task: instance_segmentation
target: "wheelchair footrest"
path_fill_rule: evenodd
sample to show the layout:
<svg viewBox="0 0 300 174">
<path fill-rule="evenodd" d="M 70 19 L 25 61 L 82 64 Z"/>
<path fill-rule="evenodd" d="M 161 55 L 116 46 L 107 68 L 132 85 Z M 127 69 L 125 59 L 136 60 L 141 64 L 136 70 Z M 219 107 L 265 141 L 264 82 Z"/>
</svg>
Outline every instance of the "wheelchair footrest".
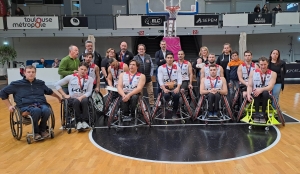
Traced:
<svg viewBox="0 0 300 174">
<path fill-rule="evenodd" d="M 123 116 L 122 119 L 123 122 L 129 122 L 133 120 L 134 119 L 130 116 Z"/>
</svg>

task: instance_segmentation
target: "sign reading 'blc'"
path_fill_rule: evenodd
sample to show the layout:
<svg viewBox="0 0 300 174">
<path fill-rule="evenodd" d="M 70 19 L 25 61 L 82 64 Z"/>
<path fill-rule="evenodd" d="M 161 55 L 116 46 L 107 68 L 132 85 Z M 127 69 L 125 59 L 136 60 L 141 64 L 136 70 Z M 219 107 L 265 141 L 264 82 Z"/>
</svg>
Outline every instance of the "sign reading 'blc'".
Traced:
<svg viewBox="0 0 300 174">
<path fill-rule="evenodd" d="M 41 17 L 35 16 L 28 16 L 26 17 L 7 17 L 7 25 L 8 29 L 59 29 L 59 25 L 58 18 L 57 16 L 39 16 Z"/>
</svg>

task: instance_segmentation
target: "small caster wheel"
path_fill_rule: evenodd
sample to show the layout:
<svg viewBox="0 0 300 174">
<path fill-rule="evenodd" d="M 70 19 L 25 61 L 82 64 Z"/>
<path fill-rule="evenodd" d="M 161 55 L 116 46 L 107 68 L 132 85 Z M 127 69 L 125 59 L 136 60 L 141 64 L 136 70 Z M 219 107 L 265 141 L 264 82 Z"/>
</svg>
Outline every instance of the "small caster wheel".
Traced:
<svg viewBox="0 0 300 174">
<path fill-rule="evenodd" d="M 265 130 L 268 131 L 269 129 L 269 127 L 265 127 Z"/>
<path fill-rule="evenodd" d="M 136 133 L 138 130 L 138 128 L 135 128 Z"/>
<path fill-rule="evenodd" d="M 50 133 L 50 138 L 53 139 L 54 137 L 54 132 L 52 130 Z"/>
<path fill-rule="evenodd" d="M 164 121 L 164 124 L 167 125 L 169 123 L 166 121 Z"/>
<path fill-rule="evenodd" d="M 251 130 L 252 128 L 252 126 L 247 127 Z"/>
<path fill-rule="evenodd" d="M 33 143 L 31 141 L 31 138 L 29 137 L 27 137 L 27 143 L 29 144 Z"/>
<path fill-rule="evenodd" d="M 68 129 L 67 132 L 69 135 L 71 133 L 71 129 Z"/>
<path fill-rule="evenodd" d="M 181 123 L 184 124 L 185 124 L 185 120 L 181 120 Z"/>
</svg>

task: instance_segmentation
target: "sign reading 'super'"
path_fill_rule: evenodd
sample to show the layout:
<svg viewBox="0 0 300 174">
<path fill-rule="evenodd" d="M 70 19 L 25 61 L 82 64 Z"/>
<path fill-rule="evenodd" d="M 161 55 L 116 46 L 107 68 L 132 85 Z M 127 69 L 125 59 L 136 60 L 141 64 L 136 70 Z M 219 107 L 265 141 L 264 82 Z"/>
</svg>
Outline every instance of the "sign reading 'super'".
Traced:
<svg viewBox="0 0 300 174">
<path fill-rule="evenodd" d="M 7 17 L 7 25 L 8 29 L 59 29 L 59 25 L 58 18 L 57 16 L 29 16 L 25 17 Z"/>
</svg>

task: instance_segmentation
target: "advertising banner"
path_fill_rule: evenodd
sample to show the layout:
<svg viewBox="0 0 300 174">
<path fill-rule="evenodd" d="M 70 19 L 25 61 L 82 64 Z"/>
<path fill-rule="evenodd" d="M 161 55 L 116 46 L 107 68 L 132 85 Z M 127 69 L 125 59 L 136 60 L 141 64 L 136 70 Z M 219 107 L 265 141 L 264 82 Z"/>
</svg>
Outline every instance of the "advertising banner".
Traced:
<svg viewBox="0 0 300 174">
<path fill-rule="evenodd" d="M 141 16 L 141 22 L 142 26 L 163 26 L 164 24 L 165 19 L 166 21 L 165 16 Z"/>
<path fill-rule="evenodd" d="M 63 27 L 66 28 L 88 28 L 88 18 L 86 17 L 63 17 Z"/>
<path fill-rule="evenodd" d="M 204 26 L 211 25 L 209 26 L 213 25 L 218 26 L 219 16 L 220 15 L 194 15 L 194 25 L 197 26 Z"/>
<path fill-rule="evenodd" d="M 272 24 L 272 15 L 271 13 L 265 14 L 257 13 L 253 13 L 255 14 L 248 14 L 248 24 L 258 24 L 256 25 L 263 24 Z"/>
<path fill-rule="evenodd" d="M 8 29 L 59 29 L 59 25 L 58 18 L 57 16 L 26 16 L 22 17 L 7 17 L 7 25 Z"/>
</svg>

